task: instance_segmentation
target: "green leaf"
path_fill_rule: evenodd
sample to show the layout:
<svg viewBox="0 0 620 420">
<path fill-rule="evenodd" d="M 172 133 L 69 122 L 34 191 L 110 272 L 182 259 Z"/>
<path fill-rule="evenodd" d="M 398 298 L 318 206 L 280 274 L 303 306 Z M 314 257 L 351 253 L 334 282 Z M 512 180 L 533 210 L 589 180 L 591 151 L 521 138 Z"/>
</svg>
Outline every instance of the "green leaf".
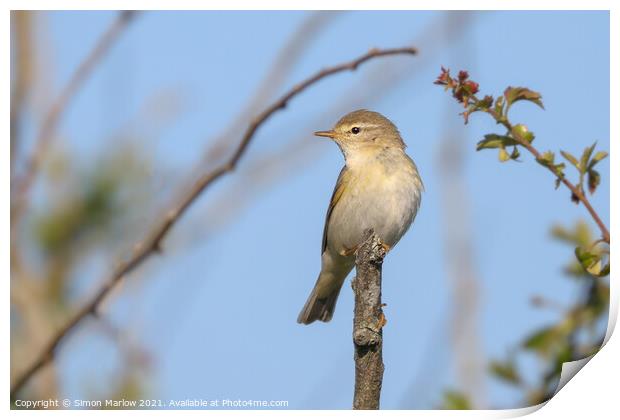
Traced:
<svg viewBox="0 0 620 420">
<path fill-rule="evenodd" d="M 467 397 L 461 392 L 448 390 L 444 392 L 442 408 L 449 410 L 468 410 L 472 408 L 470 403 Z"/>
<path fill-rule="evenodd" d="M 575 236 L 564 227 L 565 226 L 559 225 L 553 225 L 550 232 L 552 236 L 556 239 L 569 242 L 573 242 L 574 241 L 573 237 Z"/>
<path fill-rule="evenodd" d="M 553 165 L 555 157 L 554 153 L 552 151 L 548 151 L 543 153 L 537 158 L 537 162 L 544 166 L 548 167 Z"/>
<path fill-rule="evenodd" d="M 505 162 L 509 160 L 510 160 L 510 156 L 503 146 L 502 148 L 500 148 L 498 157 L 500 161 L 501 162 Z"/>
<path fill-rule="evenodd" d="M 583 269 L 592 275 L 599 276 L 603 269 L 601 260 L 601 256 L 593 253 L 589 251 L 585 250 L 581 247 L 577 247 L 575 250 L 575 254 Z"/>
<path fill-rule="evenodd" d="M 592 276 L 600 277 L 604 277 L 609 275 L 610 270 L 610 266 L 609 262 L 604 263 L 601 255 L 585 250 L 581 247 L 577 247 L 575 250 L 575 254 L 582 268 Z"/>
<path fill-rule="evenodd" d="M 476 148 L 477 151 L 484 149 L 502 148 L 509 146 L 513 146 L 518 144 L 514 139 L 508 136 L 501 135 L 495 134 L 488 134 L 484 136 L 484 139 L 478 142 Z"/>
<path fill-rule="evenodd" d="M 504 102 L 504 96 L 499 96 L 495 101 L 494 110 L 497 115 L 498 113 L 498 116 L 503 116 L 505 100 Z"/>
<path fill-rule="evenodd" d="M 542 96 L 537 92 L 531 90 L 525 87 L 509 87 L 504 91 L 504 98 L 505 96 L 508 108 L 514 103 L 521 100 L 526 100 L 535 103 L 543 109 L 545 109 L 541 100 Z"/>
<path fill-rule="evenodd" d="M 592 253 L 586 250 L 580 246 L 575 248 L 575 254 L 577 258 L 580 262 L 585 269 L 601 258 L 597 255 Z"/>
<path fill-rule="evenodd" d="M 585 148 L 583 153 L 582 154 L 579 165 L 579 169 L 583 175 L 584 174 L 585 174 L 587 170 L 590 159 L 593 151 L 596 145 L 596 142 L 590 146 Z"/>
<path fill-rule="evenodd" d="M 486 109 L 490 108 L 493 104 L 493 97 L 489 95 L 485 95 L 482 100 L 477 101 L 476 106 L 480 109 Z"/>
<path fill-rule="evenodd" d="M 520 153 L 517 146 L 516 145 L 513 149 L 512 153 L 510 155 L 510 159 L 515 160 L 516 160 L 520 157 Z"/>
<path fill-rule="evenodd" d="M 590 169 L 593 167 L 599 162 L 604 159 L 608 156 L 608 153 L 604 151 L 600 151 L 596 153 L 592 159 L 589 164 L 588 169 Z"/>
<path fill-rule="evenodd" d="M 556 175 L 560 181 L 564 176 L 565 163 L 560 163 L 552 166 L 554 170 Z"/>
<path fill-rule="evenodd" d="M 571 164 L 579 170 L 579 162 L 576 157 L 571 154 L 568 152 L 561 150 L 560 152 L 564 158 L 568 160 Z"/>
<path fill-rule="evenodd" d="M 555 156 L 553 152 L 548 151 L 543 153 L 536 159 L 538 163 L 553 170 L 553 171 L 557 177 L 555 184 L 556 190 L 559 186 L 561 181 L 564 177 L 564 170 L 566 165 L 563 162 L 558 164 L 554 163 Z"/>
<path fill-rule="evenodd" d="M 556 239 L 575 245 L 579 245 L 588 246 L 592 241 L 592 236 L 588 224 L 583 221 L 578 221 L 572 229 L 570 230 L 561 225 L 554 225 L 551 230 L 551 235 Z"/>
<path fill-rule="evenodd" d="M 521 383 L 522 381 L 513 361 L 507 361 L 503 362 L 499 361 L 492 361 L 490 365 L 490 369 L 493 374 L 500 379 L 513 384 L 517 385 Z"/>
<path fill-rule="evenodd" d="M 529 131 L 529 129 L 523 124 L 517 124 L 512 128 L 512 132 L 515 137 L 521 139 L 526 142 L 531 143 L 533 142 L 534 138 L 535 137 L 533 132 Z"/>
<path fill-rule="evenodd" d="M 522 345 L 525 349 L 528 349 L 537 352 L 541 354 L 547 354 L 557 341 L 560 337 L 559 332 L 555 326 L 540 329 L 525 339 Z"/>
<path fill-rule="evenodd" d="M 593 169 L 589 169 L 587 179 L 588 189 L 590 193 L 590 194 L 594 194 L 595 191 L 601 181 L 601 177 L 599 173 Z"/>
<path fill-rule="evenodd" d="M 585 270 L 592 275 L 597 276 L 599 276 L 602 270 L 602 264 L 601 260 L 599 260 Z"/>
</svg>

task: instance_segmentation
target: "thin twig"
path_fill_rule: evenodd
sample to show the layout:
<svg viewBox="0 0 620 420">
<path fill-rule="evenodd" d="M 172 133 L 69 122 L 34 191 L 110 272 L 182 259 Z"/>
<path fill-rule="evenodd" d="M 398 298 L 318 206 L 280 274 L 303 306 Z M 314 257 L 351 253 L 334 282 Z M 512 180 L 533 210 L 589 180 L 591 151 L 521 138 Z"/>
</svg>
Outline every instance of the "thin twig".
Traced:
<svg viewBox="0 0 620 420">
<path fill-rule="evenodd" d="M 57 347 L 73 328 L 89 315 L 96 313 L 100 304 L 120 280 L 140 265 L 152 254 L 161 252 L 161 242 L 173 226 L 202 192 L 222 176 L 234 170 L 238 162 L 243 155 L 259 127 L 275 113 L 284 108 L 291 99 L 322 79 L 337 73 L 349 70 L 353 71 L 360 65 L 374 58 L 395 55 L 414 55 L 418 52 L 413 47 L 391 49 L 374 49 L 352 61 L 322 70 L 294 87 L 251 121 L 230 160 L 214 170 L 203 175 L 181 199 L 179 204 L 172 210 L 167 213 L 163 220 L 152 229 L 146 240 L 138 243 L 131 257 L 125 262 L 121 264 L 103 284 L 101 288 L 89 302 L 79 310 L 55 336 L 33 363 L 11 387 L 11 397 L 13 398 L 35 373 L 54 358 Z"/>
<path fill-rule="evenodd" d="M 592 206 L 588 199 L 581 189 L 576 186 L 564 176 L 560 176 L 559 179 L 574 195 L 584 205 L 599 228 L 600 229 L 603 241 L 609 244 L 610 242 L 610 235 L 609 231 L 596 211 Z M 489 109 L 484 112 L 488 112 L 493 118 L 504 126 L 513 136 L 516 141 L 533 155 L 538 160 L 542 159 L 542 154 L 529 142 L 524 139 L 518 130 L 514 130 L 512 124 L 493 110 Z M 557 176 L 556 171 L 549 166 L 544 166 L 552 173 Z"/>
<path fill-rule="evenodd" d="M 12 212 L 11 225 L 14 226 L 27 205 L 27 196 L 40 168 L 42 160 L 46 154 L 53 139 L 60 119 L 67 109 L 69 104 L 86 79 L 90 76 L 97 65 L 110 49 L 132 20 L 137 12 L 131 11 L 121 11 L 108 29 L 101 37 L 89 55 L 81 62 L 60 94 L 51 106 L 45 117 L 34 145 L 32 155 L 28 158 L 24 172 L 15 183 L 15 198 Z"/>
<path fill-rule="evenodd" d="M 501 110 L 496 110 L 498 103 L 492 108 L 493 97 L 487 96 L 482 100 L 478 99 L 475 94 L 478 90 L 478 85 L 475 81 L 468 80 L 468 73 L 464 71 L 459 72 L 458 80 L 450 77 L 449 71 L 442 67 L 442 72 L 435 82 L 438 85 L 445 86 L 445 89 L 452 89 L 452 96 L 459 102 L 464 105 L 467 110 L 462 113 L 465 118 L 466 124 L 470 113 L 480 111 L 488 114 L 495 120 L 497 124 L 501 124 L 508 130 L 508 134 L 521 146 L 527 150 L 563 184 L 572 192 L 572 197 L 577 203 L 581 201 L 588 211 L 600 230 L 604 242 L 610 244 L 610 234 L 608 229 L 592 206 L 581 187 L 581 182 L 577 186 L 570 182 L 556 166 L 552 164 L 545 164 L 546 161 L 541 153 L 524 137 L 520 131 L 515 129 L 508 119 L 507 115 L 510 104 L 507 106 L 505 111 Z M 580 174 L 580 182 L 583 178 L 583 174 Z M 488 99 L 490 101 L 488 105 L 486 103 Z M 507 93 L 506 95 L 506 101 L 508 101 Z M 542 103 L 537 102 L 541 107 Z"/>
<path fill-rule="evenodd" d="M 370 228 L 366 233 L 366 238 L 359 248 L 356 253 L 356 275 L 352 285 L 355 296 L 355 302 L 353 332 L 355 368 L 355 381 L 353 409 L 379 409 L 384 367 L 382 356 L 382 350 L 383 342 L 382 329 L 386 322 L 382 311 L 381 294 L 381 277 L 382 265 L 386 250 L 381 241 Z"/>
</svg>

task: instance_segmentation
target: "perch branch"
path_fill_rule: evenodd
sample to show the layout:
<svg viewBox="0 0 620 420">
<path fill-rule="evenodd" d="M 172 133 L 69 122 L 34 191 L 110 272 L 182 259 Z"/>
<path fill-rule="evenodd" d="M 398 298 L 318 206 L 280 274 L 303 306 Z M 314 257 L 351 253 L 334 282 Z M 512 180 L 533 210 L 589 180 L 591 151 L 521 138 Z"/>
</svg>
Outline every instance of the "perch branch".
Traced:
<svg viewBox="0 0 620 420">
<path fill-rule="evenodd" d="M 384 367 L 382 356 L 382 329 L 386 322 L 382 311 L 381 294 L 381 277 L 382 265 L 386 250 L 381 241 L 372 230 L 368 230 L 366 239 L 356 253 L 356 275 L 352 284 L 355 296 L 354 322 L 353 331 L 355 370 L 354 409 L 379 409 Z"/>
<path fill-rule="evenodd" d="M 55 352 L 61 342 L 83 319 L 92 314 L 96 314 L 99 306 L 121 279 L 130 273 L 144 262 L 152 254 L 161 252 L 161 243 L 170 230 L 200 194 L 222 176 L 234 170 L 238 162 L 244 154 L 247 148 L 259 127 L 275 113 L 280 110 L 284 109 L 289 101 L 312 85 L 325 78 L 334 74 L 348 70 L 352 71 L 365 62 L 375 58 L 393 55 L 414 55 L 418 52 L 412 47 L 391 49 L 373 49 L 355 60 L 324 69 L 295 86 L 251 121 L 231 158 L 221 166 L 201 176 L 180 200 L 176 206 L 166 214 L 164 218 L 152 228 L 146 239 L 136 245 L 130 258 L 121 264 L 103 284 L 99 290 L 55 335 L 47 346 L 11 387 L 12 399 L 34 374 L 54 358 Z"/>
</svg>

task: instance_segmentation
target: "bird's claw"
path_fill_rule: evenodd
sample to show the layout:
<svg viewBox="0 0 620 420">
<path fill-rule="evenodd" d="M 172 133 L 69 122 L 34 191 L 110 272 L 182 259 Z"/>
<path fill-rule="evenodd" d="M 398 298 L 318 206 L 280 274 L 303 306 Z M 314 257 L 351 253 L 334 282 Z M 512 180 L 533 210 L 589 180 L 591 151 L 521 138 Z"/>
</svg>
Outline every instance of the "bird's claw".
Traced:
<svg viewBox="0 0 620 420">
<path fill-rule="evenodd" d="M 347 257 L 351 256 L 355 254 L 359 248 L 359 246 L 353 246 L 355 247 L 347 248 L 343 249 L 340 253 L 342 256 Z"/>
<path fill-rule="evenodd" d="M 379 331 L 387 324 L 387 320 L 382 310 L 379 315 L 379 319 L 378 321 L 376 330 Z M 382 304 L 382 306 L 385 306 L 385 304 Z"/>
</svg>

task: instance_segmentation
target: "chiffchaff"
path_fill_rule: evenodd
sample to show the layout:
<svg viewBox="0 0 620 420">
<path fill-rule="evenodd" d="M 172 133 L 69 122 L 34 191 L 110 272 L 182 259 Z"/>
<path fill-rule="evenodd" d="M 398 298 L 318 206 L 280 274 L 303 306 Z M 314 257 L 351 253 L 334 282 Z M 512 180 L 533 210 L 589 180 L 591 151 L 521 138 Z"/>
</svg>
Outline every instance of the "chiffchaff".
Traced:
<svg viewBox="0 0 620 420">
<path fill-rule="evenodd" d="M 325 322 L 331 320 L 339 293 L 345 279 L 355 264 L 355 251 L 364 239 L 365 232 L 372 228 L 388 250 L 396 244 L 408 229 L 413 221 L 420 205 L 423 186 L 415 164 L 405 152 L 405 145 L 396 126 L 387 118 L 378 113 L 360 109 L 346 115 L 338 121 L 332 130 L 315 132 L 316 136 L 329 137 L 340 147 L 345 159 L 345 164 L 340 173 L 327 211 L 322 244 L 322 267 L 317 281 L 297 320 L 299 323 L 308 324 L 318 320 Z"/>
</svg>

